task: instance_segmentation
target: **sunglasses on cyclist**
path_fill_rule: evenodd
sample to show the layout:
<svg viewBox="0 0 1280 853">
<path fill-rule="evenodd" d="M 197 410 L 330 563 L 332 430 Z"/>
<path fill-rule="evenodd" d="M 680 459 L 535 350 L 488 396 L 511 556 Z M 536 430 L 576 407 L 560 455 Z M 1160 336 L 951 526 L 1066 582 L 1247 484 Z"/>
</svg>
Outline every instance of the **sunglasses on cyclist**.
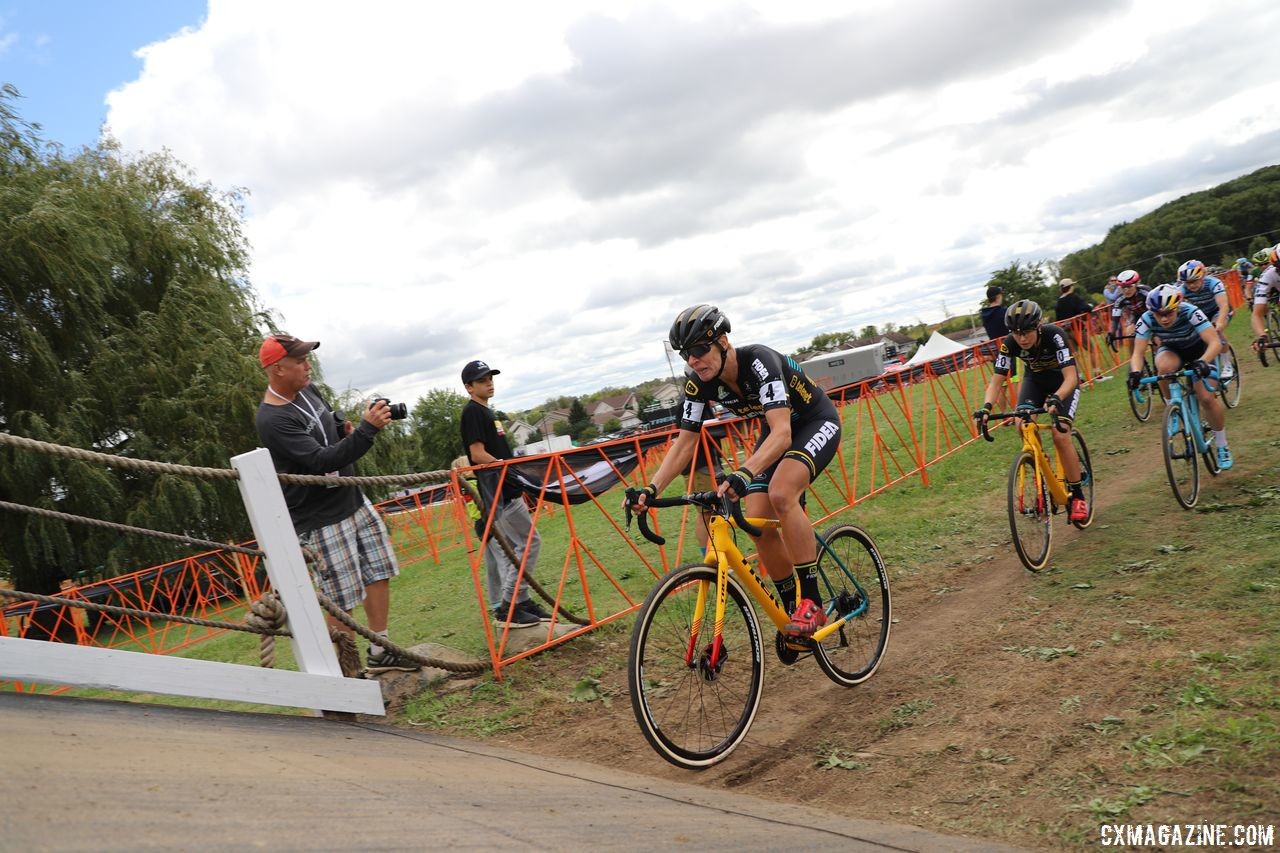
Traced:
<svg viewBox="0 0 1280 853">
<path fill-rule="evenodd" d="M 684 349 L 679 350 L 679 354 L 681 358 L 687 361 L 691 357 L 702 358 L 712 349 L 711 344 L 696 344 Z"/>
</svg>

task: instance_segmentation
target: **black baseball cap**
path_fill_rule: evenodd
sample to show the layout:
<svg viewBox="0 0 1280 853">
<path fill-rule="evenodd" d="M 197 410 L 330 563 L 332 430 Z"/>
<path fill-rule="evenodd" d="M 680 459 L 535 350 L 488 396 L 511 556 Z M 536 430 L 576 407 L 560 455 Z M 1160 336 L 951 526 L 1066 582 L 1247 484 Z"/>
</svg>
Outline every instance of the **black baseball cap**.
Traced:
<svg viewBox="0 0 1280 853">
<path fill-rule="evenodd" d="M 461 373 L 461 379 L 464 384 L 468 384 L 482 378 L 487 375 L 496 375 L 500 374 L 500 370 L 490 368 L 484 361 L 478 360 L 473 360 L 465 365 Z"/>
<path fill-rule="evenodd" d="M 994 297 L 1003 293 L 1002 286 L 989 286 L 986 292 L 986 299 L 990 302 Z"/>
</svg>

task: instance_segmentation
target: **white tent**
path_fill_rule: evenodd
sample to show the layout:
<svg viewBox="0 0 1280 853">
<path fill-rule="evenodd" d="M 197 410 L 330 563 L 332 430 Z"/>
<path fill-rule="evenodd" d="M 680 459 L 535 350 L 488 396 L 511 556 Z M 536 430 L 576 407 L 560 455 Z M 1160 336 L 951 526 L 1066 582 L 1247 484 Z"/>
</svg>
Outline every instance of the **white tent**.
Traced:
<svg viewBox="0 0 1280 853">
<path fill-rule="evenodd" d="M 907 367 L 925 363 L 954 353 L 965 351 L 966 347 L 952 340 L 939 332 L 935 331 L 924 345 L 920 347 L 906 363 Z"/>
</svg>

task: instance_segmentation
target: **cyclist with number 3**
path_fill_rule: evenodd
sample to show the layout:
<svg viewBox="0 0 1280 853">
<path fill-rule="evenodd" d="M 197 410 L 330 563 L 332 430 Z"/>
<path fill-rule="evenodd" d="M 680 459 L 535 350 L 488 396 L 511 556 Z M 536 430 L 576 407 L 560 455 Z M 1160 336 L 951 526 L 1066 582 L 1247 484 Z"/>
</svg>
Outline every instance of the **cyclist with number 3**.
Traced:
<svg viewBox="0 0 1280 853">
<path fill-rule="evenodd" d="M 1160 343 L 1155 356 L 1157 372 L 1162 374 L 1176 371 L 1186 364 L 1196 371 L 1201 380 L 1212 375 L 1211 363 L 1222 349 L 1220 336 L 1203 311 L 1184 299 L 1181 288 L 1171 284 L 1164 284 L 1153 289 L 1147 296 L 1147 311 L 1139 318 L 1128 380 L 1129 389 L 1136 389 L 1139 385 L 1144 357 L 1154 333 L 1159 335 Z M 1234 462 L 1226 441 L 1225 408 L 1217 394 L 1211 392 L 1203 381 L 1195 381 L 1194 387 L 1207 423 L 1214 429 L 1219 467 L 1223 470 L 1231 468 Z"/>
<path fill-rule="evenodd" d="M 735 415 L 763 418 L 760 439 L 745 463 L 724 478 L 718 491 L 732 499 L 744 499 L 747 517 L 777 517 L 782 530 L 765 529 L 757 541 L 760 558 L 791 618 L 783 633 L 793 636 L 810 636 L 827 622 L 818 583 L 816 542 L 802 502 L 805 491 L 837 453 L 842 429 L 837 411 L 823 390 L 812 382 L 794 360 L 758 343 L 736 347 L 729 342 L 730 322 L 715 306 L 700 304 L 681 311 L 670 328 L 669 343 L 687 364 L 679 432 L 648 487 L 628 497 L 627 506 L 638 513 L 690 465 L 705 410 L 717 402 Z M 796 601 L 797 576 L 801 601 Z"/>
<path fill-rule="evenodd" d="M 1073 522 L 1085 522 L 1089 517 L 1089 509 L 1083 492 L 1081 462 L 1071 439 L 1071 424 L 1075 416 L 1080 396 L 1079 373 L 1063 330 L 1054 324 L 1043 323 L 1043 311 L 1036 302 L 1024 299 L 1012 304 L 1006 313 L 1006 322 L 1011 334 L 1001 340 L 992 376 L 985 391 L 983 407 L 972 415 L 980 423 L 987 419 L 1006 379 L 1012 372 L 1015 358 L 1021 358 L 1027 369 L 1018 394 L 1018 407 L 1038 408 L 1041 404 L 1066 424 L 1066 431 L 1050 430 L 1056 453 L 1061 461 L 1066 482 L 1070 492 L 1069 519 Z"/>
</svg>

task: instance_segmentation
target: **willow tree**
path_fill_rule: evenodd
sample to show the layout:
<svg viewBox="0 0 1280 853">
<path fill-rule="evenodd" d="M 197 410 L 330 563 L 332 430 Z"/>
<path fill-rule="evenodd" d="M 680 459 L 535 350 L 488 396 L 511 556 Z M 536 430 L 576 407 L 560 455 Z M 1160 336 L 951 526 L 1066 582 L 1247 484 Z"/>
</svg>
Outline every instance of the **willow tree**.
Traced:
<svg viewBox="0 0 1280 853">
<path fill-rule="evenodd" d="M 229 456 L 258 446 L 253 420 L 263 381 L 254 356 L 260 338 L 246 272 L 247 251 L 238 197 L 202 184 L 168 154 L 127 158 L 109 141 L 67 157 L 15 112 L 16 90 L 7 85 L 0 89 L 0 431 L 56 443 L 145 459 L 226 468 Z M 17 503 L 219 540 L 244 536 L 248 527 L 235 484 L 152 473 L 128 473 L 89 463 L 4 446 L 0 451 L 0 498 Z M 0 509 L 0 569 L 18 588 L 46 592 L 83 569 L 114 575 L 190 552 L 158 540 L 100 531 Z"/>
</svg>

